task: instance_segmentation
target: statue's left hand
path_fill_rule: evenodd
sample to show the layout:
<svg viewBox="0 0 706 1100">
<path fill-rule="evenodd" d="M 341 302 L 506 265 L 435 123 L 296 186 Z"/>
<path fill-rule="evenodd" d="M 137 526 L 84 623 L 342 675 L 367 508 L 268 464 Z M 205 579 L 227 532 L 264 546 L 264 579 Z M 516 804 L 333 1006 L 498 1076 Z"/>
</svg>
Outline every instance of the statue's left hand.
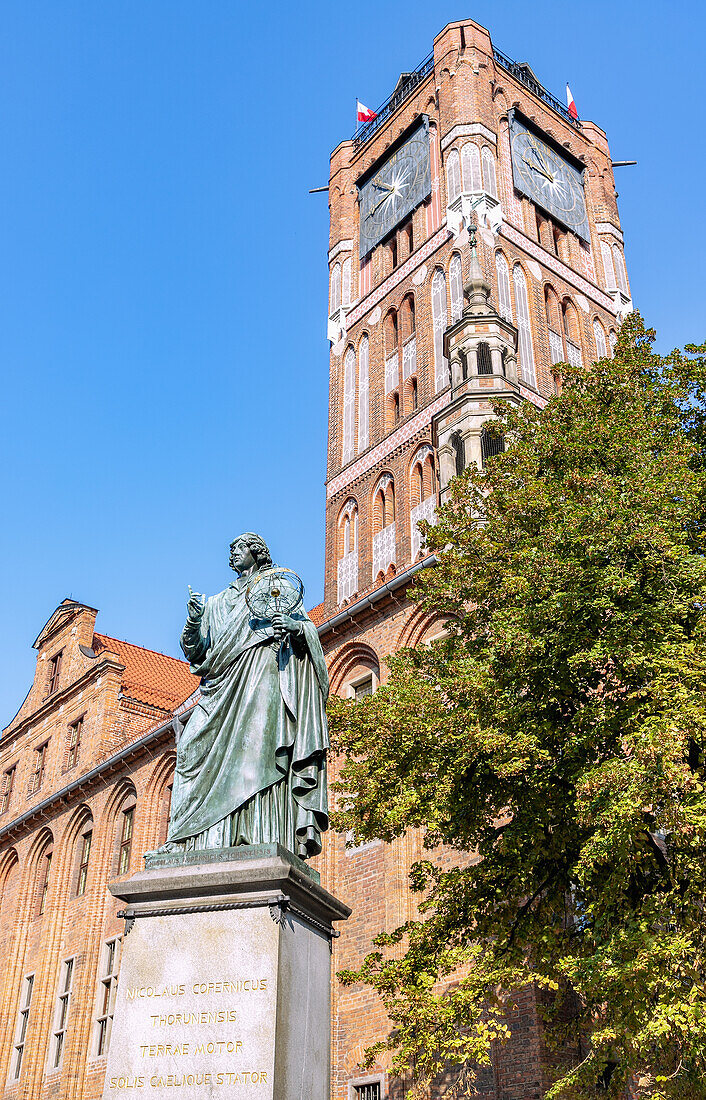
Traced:
<svg viewBox="0 0 706 1100">
<path fill-rule="evenodd" d="M 302 633 L 303 627 L 303 623 L 299 620 L 295 619 L 290 616 L 285 614 L 278 613 L 273 616 L 272 621 L 273 630 L 276 638 L 281 639 L 284 635 L 288 633 L 296 636 Z"/>
</svg>

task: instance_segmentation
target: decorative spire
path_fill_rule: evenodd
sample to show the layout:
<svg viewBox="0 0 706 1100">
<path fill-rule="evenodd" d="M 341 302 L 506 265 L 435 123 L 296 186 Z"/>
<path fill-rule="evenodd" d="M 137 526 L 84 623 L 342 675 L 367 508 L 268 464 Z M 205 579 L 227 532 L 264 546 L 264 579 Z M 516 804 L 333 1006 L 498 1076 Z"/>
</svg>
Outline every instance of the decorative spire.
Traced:
<svg viewBox="0 0 706 1100">
<path fill-rule="evenodd" d="M 486 314 L 490 311 L 489 300 L 491 288 L 485 277 L 478 258 L 477 245 L 478 217 L 473 210 L 470 216 L 468 228 L 471 253 L 468 281 L 464 287 L 464 293 L 468 302 L 467 309 L 471 314 Z"/>
</svg>

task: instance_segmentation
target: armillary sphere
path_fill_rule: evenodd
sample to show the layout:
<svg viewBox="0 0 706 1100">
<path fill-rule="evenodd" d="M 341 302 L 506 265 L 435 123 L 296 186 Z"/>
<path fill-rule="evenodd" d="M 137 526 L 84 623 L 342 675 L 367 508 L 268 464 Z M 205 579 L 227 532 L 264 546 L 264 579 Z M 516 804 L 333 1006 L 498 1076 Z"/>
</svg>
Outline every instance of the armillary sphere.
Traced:
<svg viewBox="0 0 706 1100">
<path fill-rule="evenodd" d="M 274 566 L 255 575 L 247 586 L 245 597 L 247 605 L 254 618 L 266 620 L 271 620 L 276 613 L 290 615 L 302 605 L 304 592 L 303 582 L 295 572 L 284 567 Z"/>
</svg>

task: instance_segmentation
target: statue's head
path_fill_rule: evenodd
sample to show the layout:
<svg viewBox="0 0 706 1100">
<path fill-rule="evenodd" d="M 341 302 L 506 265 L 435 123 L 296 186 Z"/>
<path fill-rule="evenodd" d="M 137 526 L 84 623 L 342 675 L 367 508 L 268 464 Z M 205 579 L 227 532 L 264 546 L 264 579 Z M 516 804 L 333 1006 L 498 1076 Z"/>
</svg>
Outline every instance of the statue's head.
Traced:
<svg viewBox="0 0 706 1100">
<path fill-rule="evenodd" d="M 258 535 L 252 532 L 247 532 L 235 538 L 230 546 L 230 567 L 240 573 L 244 567 L 241 561 L 241 553 L 244 548 L 248 549 L 258 568 L 267 568 L 273 564 L 271 554 L 264 540 Z"/>
</svg>

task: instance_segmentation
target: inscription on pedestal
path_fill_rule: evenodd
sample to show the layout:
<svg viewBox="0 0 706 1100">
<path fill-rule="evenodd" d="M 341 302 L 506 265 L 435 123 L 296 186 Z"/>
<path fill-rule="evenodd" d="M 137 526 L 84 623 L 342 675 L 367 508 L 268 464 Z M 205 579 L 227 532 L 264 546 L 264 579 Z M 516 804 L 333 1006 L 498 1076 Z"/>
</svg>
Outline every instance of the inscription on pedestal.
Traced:
<svg viewBox="0 0 706 1100">
<path fill-rule="evenodd" d="M 177 1096 L 182 1100 L 234 1097 L 271 1098 L 273 1085 L 277 987 L 278 929 L 266 908 L 147 917 L 137 919 L 126 941 L 103 1094 L 104 1100 L 143 1095 L 155 1100 Z"/>
</svg>

